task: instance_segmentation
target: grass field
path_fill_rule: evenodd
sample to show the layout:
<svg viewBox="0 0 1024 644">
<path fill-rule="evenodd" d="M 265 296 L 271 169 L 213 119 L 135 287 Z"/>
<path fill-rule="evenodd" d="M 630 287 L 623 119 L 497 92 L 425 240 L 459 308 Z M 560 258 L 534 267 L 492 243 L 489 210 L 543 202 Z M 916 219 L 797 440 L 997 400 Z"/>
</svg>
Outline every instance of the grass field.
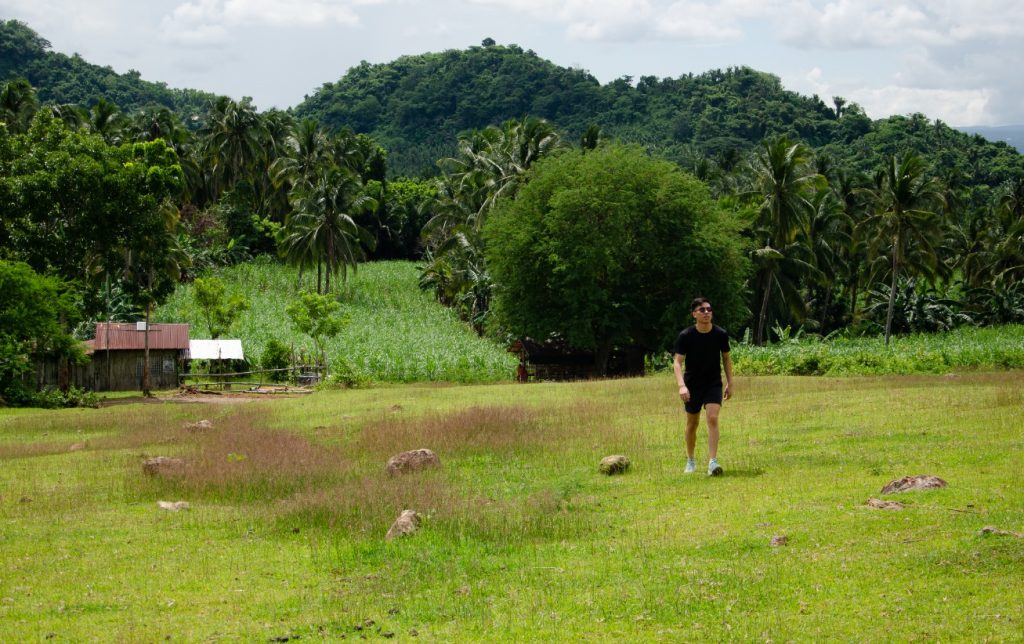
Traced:
<svg viewBox="0 0 1024 644">
<path fill-rule="evenodd" d="M 417 287 L 418 270 L 413 262 L 394 261 L 363 264 L 336 293 L 350 322 L 341 334 L 327 343 L 328 360 L 336 365 L 343 359 L 357 376 L 376 382 L 411 382 L 440 381 L 466 383 L 509 381 L 514 377 L 516 359 L 497 343 L 477 336 L 452 310 L 439 305 L 430 294 Z M 241 339 L 247 357 L 254 363 L 260 359 L 268 341 L 273 338 L 289 346 L 311 352 L 312 342 L 292 329 L 285 309 L 298 293 L 297 270 L 274 262 L 259 260 L 219 270 L 216 276 L 226 284 L 229 293 L 244 295 L 250 306 L 237 323 L 230 336 Z M 201 317 L 192 300 L 191 285 L 183 285 L 155 312 L 155 322 L 189 322 L 191 338 L 209 337 Z M 310 288 L 312 283 L 307 273 L 304 288 Z"/>
<path fill-rule="evenodd" d="M 1013 641 L 1024 634 L 1024 537 L 980 533 L 984 526 L 1024 533 L 1024 372 L 938 376 L 848 378 L 744 377 L 723 412 L 722 478 L 683 474 L 681 414 L 671 376 L 571 384 L 384 387 L 240 404 L 122 404 L 97 410 L 0 410 L 0 630 L 4 641 L 255 641 L 371 639 L 442 641 L 754 641 Z M 945 489 L 884 496 L 905 503 L 901 511 L 864 506 L 890 480 L 915 474 L 936 474 L 950 483 Z M 433 448 L 443 461 L 439 469 L 389 479 L 382 466 L 398 450 Z M 382 537 L 404 507 L 427 516 L 419 533 L 389 543 Z M 599 458 L 616 452 L 629 456 L 634 467 L 624 476 L 606 477 L 596 471 Z M 152 476 L 142 473 L 142 459 L 158 455 L 182 457 L 183 467 Z M 174 513 L 157 508 L 157 501 L 188 501 L 192 509 Z M 188 431 L 183 424 L 200 419 L 212 420 L 212 430 Z M 775 536 L 786 536 L 787 545 L 771 547 Z M 697 456 L 706 455 L 702 427 Z"/>
</svg>

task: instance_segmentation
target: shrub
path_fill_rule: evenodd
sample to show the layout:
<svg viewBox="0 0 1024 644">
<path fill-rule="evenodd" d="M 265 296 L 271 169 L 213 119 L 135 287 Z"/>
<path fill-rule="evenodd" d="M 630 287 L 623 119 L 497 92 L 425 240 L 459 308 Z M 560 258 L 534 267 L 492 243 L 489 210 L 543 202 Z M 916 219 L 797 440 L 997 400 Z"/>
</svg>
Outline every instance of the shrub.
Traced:
<svg viewBox="0 0 1024 644">
<path fill-rule="evenodd" d="M 260 359 L 260 367 L 264 369 L 271 370 L 288 369 L 291 365 L 291 349 L 286 345 L 275 338 L 271 338 L 266 345 Z M 289 374 L 285 371 L 275 371 L 270 374 L 270 379 L 275 382 L 280 382 L 286 380 Z"/>
</svg>

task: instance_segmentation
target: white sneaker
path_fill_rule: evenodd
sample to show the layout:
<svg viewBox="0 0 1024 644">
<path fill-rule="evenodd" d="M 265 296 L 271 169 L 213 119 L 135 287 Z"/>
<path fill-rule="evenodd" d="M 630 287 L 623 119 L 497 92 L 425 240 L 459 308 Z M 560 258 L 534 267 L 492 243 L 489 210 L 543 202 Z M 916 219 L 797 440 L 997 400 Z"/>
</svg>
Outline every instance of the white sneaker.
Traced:
<svg viewBox="0 0 1024 644">
<path fill-rule="evenodd" d="M 688 459 L 684 473 L 689 474 L 696 472 L 696 464 L 694 459 Z"/>
<path fill-rule="evenodd" d="M 710 459 L 708 466 L 708 476 L 721 476 L 724 471 L 722 467 L 718 464 L 716 459 Z"/>
</svg>

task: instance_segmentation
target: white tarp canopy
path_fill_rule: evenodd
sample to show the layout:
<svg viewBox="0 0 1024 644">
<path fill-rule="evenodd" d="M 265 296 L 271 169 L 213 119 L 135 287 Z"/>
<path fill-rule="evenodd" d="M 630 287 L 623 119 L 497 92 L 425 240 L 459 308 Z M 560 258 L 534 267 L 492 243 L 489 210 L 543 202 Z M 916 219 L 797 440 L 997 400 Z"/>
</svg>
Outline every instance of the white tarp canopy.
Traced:
<svg viewBox="0 0 1024 644">
<path fill-rule="evenodd" d="M 221 339 L 205 340 L 189 339 L 190 358 L 194 360 L 244 360 L 241 339 Z"/>
</svg>

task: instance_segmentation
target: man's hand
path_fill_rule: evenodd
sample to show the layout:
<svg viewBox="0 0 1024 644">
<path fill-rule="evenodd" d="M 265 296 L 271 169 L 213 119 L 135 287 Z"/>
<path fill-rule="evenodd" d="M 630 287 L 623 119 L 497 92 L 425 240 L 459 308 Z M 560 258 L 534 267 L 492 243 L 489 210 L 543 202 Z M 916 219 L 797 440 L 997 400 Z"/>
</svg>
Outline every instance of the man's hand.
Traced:
<svg viewBox="0 0 1024 644">
<path fill-rule="evenodd" d="M 683 402 L 688 402 L 690 399 L 690 393 L 687 387 L 684 385 L 679 387 L 679 395 Z"/>
<path fill-rule="evenodd" d="M 731 383 L 727 383 L 724 388 L 723 393 L 723 400 L 729 400 L 732 395 L 732 387 Z"/>
</svg>

